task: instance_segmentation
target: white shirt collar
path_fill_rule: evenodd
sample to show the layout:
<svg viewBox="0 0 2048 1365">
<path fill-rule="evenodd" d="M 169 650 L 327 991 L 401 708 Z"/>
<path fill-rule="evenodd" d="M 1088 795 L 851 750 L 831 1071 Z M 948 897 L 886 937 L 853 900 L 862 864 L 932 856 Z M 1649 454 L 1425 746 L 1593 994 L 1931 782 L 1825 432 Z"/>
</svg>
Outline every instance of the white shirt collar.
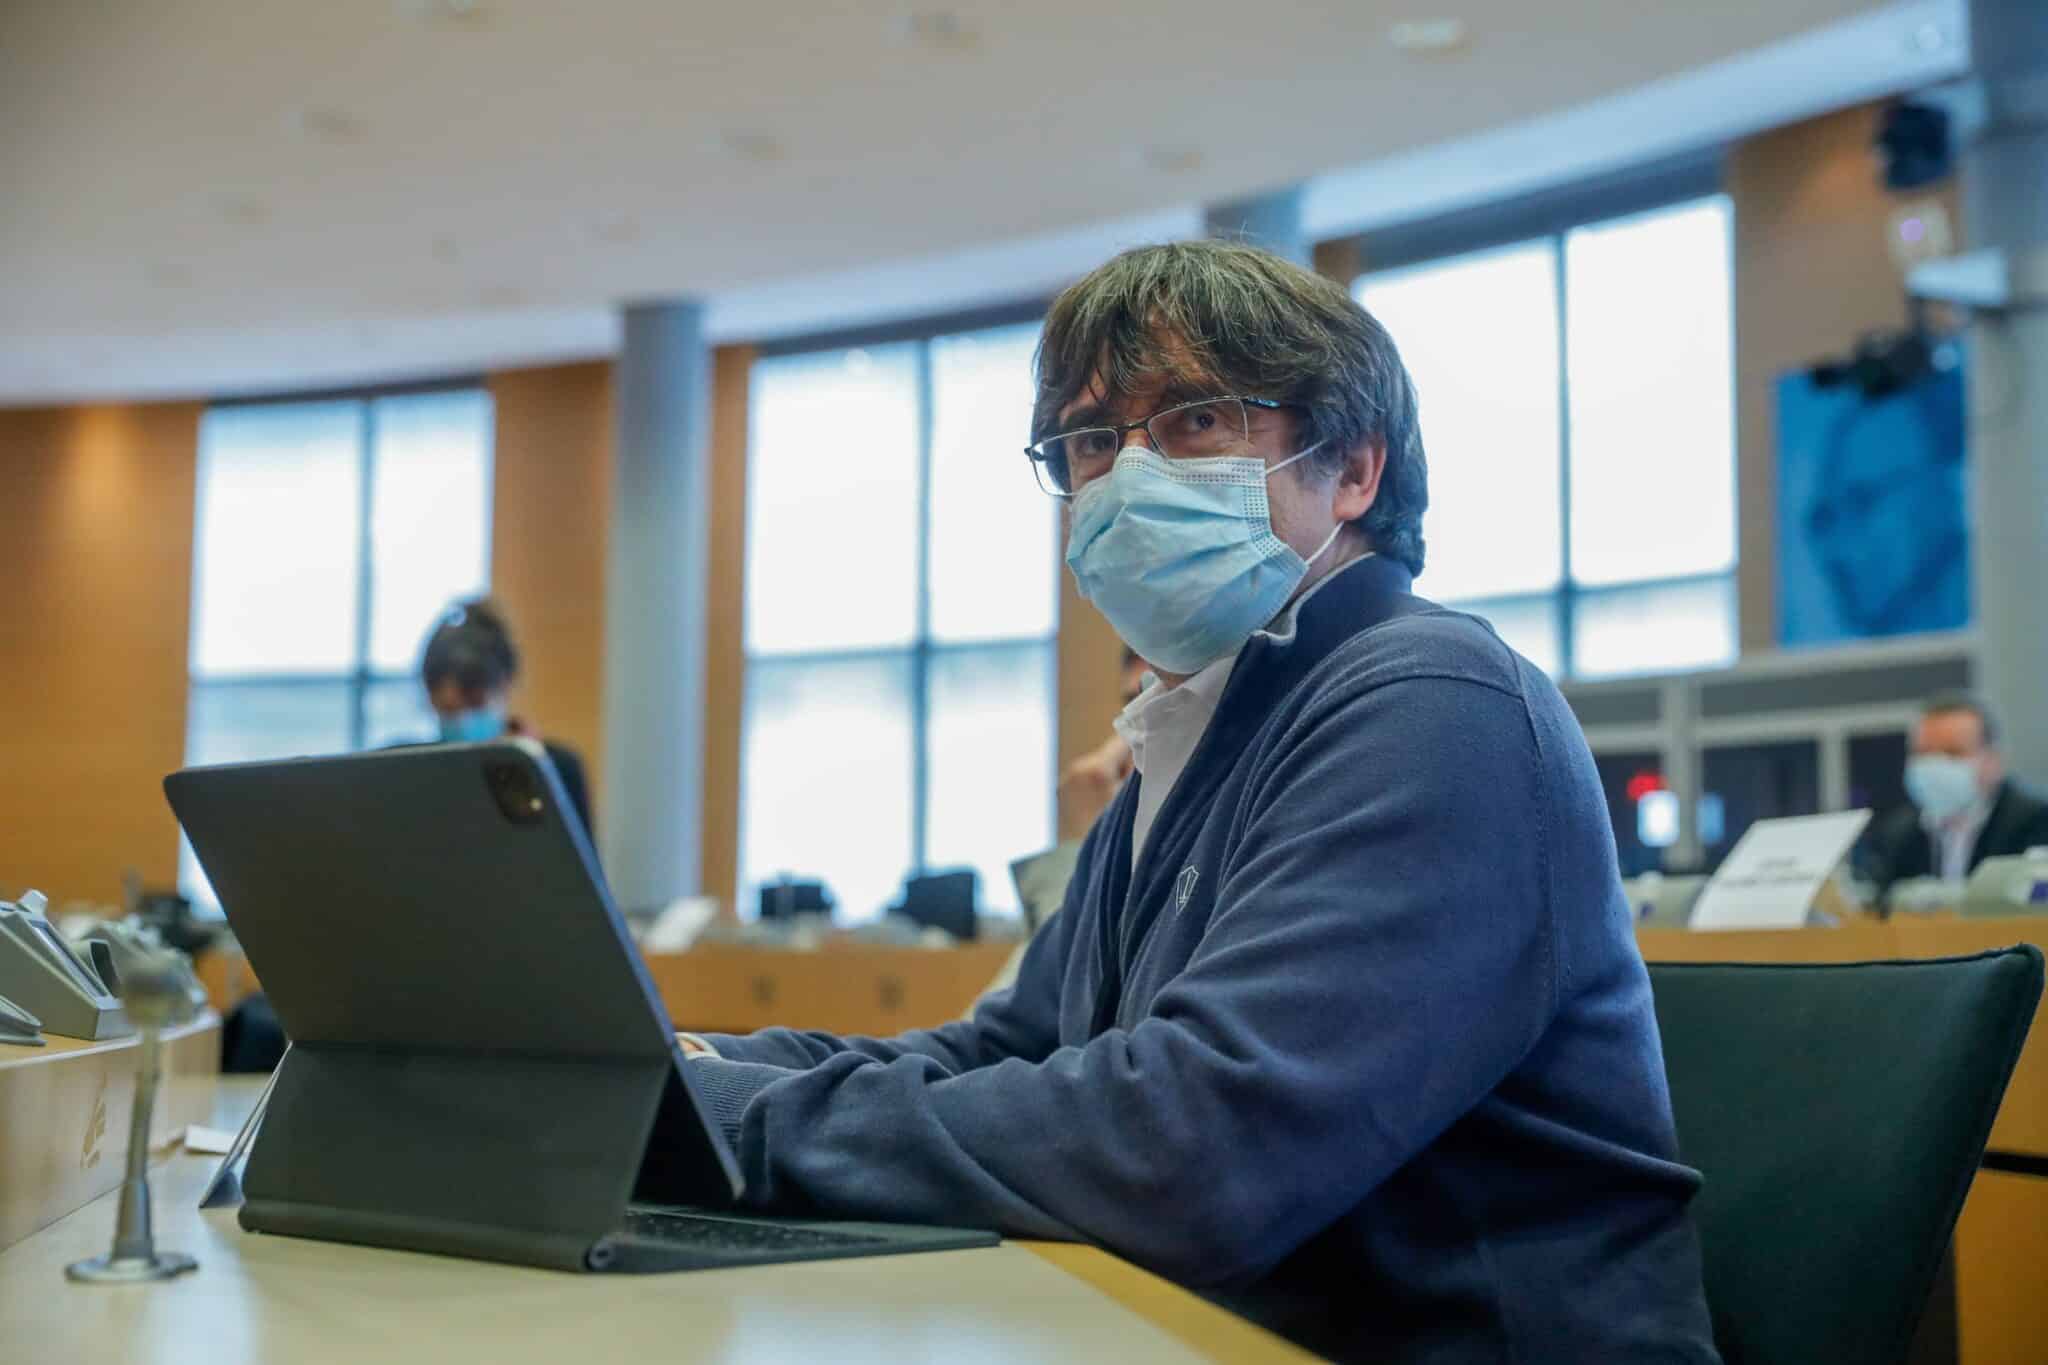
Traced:
<svg viewBox="0 0 2048 1365">
<path fill-rule="evenodd" d="M 1945 821 L 1936 821 L 1922 814 L 1922 822 L 1935 852 L 1934 875 L 1949 882 L 1967 880 L 1971 856 L 1990 816 L 1993 799 L 1981 796 L 1957 816 Z"/>
<path fill-rule="evenodd" d="M 1134 766 L 1142 773 L 1148 772 L 1147 753 L 1161 736 L 1169 734 L 1185 735 L 1189 752 L 1215 712 L 1242 648 L 1210 663 L 1176 687 L 1168 687 L 1155 675 L 1148 675 L 1144 688 L 1114 720 L 1114 728 L 1131 748 Z"/>
</svg>

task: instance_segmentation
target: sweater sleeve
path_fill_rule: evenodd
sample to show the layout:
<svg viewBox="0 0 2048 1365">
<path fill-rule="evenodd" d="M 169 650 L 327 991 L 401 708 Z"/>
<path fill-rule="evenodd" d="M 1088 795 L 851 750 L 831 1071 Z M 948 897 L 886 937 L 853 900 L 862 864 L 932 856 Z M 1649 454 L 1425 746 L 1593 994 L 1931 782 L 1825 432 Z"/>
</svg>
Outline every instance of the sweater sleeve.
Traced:
<svg viewBox="0 0 2048 1365">
<path fill-rule="evenodd" d="M 908 1056 L 929 1057 L 948 1073 L 966 1072 L 1007 1058 L 1042 1059 L 1057 1046 L 1061 982 L 1075 925 L 1082 916 L 1074 907 L 1082 877 L 1078 871 L 1064 906 L 1029 943 L 1012 986 L 983 999 L 969 1018 L 887 1039 L 843 1037 L 827 1032 L 770 1028 L 746 1035 L 705 1034 L 700 1037 L 724 1060 L 803 1069 L 844 1053 L 885 1061 Z M 1085 868 L 1089 851 L 1084 848 L 1080 865 Z M 697 1059 L 698 1065 L 708 1065 L 714 1059 Z"/>
<path fill-rule="evenodd" d="M 1195 956 L 1134 1027 L 1106 1030 L 1084 1045 L 964 1071 L 930 1055 L 836 1053 L 801 1074 L 760 1073 L 720 1091 L 753 1203 L 853 1216 L 989 1226 L 1014 1235 L 1089 1239 L 1187 1284 L 1222 1287 L 1251 1280 L 1344 1212 L 1491 1091 L 1530 1050 L 1556 1006 L 1545 833 L 1545 778 L 1522 699 L 1474 682 L 1411 678 L 1307 707 L 1252 779 L 1242 831 Z"/>
</svg>

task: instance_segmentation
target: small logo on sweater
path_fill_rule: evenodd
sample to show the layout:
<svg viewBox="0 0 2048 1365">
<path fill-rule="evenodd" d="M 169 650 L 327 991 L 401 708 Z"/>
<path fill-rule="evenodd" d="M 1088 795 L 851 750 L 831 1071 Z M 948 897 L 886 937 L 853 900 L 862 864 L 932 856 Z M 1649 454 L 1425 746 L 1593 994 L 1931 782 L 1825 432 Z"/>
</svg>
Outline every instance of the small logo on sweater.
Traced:
<svg viewBox="0 0 2048 1365">
<path fill-rule="evenodd" d="M 1193 896 L 1199 877 L 1199 870 L 1193 865 L 1188 865 L 1181 871 L 1176 880 L 1174 890 L 1174 902 L 1176 913 L 1184 911 Z"/>
</svg>

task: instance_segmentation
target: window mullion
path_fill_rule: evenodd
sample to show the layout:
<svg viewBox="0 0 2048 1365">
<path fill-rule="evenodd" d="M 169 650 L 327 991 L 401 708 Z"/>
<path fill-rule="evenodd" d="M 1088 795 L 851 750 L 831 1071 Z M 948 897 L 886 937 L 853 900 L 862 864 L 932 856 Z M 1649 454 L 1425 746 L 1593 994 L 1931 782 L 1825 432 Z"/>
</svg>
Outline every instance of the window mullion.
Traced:
<svg viewBox="0 0 2048 1365">
<path fill-rule="evenodd" d="M 1574 577 L 1572 554 L 1572 465 L 1568 287 L 1566 235 L 1560 232 L 1552 237 L 1556 299 L 1560 532 L 1560 572 L 1556 612 L 1560 677 L 1568 679 L 1577 674 L 1574 643 L 1577 587 Z"/>
<path fill-rule="evenodd" d="M 357 427 L 359 436 L 359 487 L 357 537 L 358 560 L 354 660 L 349 689 L 349 742 L 352 750 L 363 749 L 367 740 L 367 694 L 374 574 L 371 559 L 373 536 L 376 424 L 376 402 L 366 399 L 361 400 Z"/>
<path fill-rule="evenodd" d="M 930 592 L 934 418 L 934 406 L 931 339 L 920 340 L 916 348 L 916 400 L 918 449 L 916 494 L 918 502 L 915 589 L 917 596 L 911 662 L 912 797 L 911 869 L 921 874 L 926 867 L 930 764 L 928 758 L 930 728 L 931 628 Z"/>
</svg>

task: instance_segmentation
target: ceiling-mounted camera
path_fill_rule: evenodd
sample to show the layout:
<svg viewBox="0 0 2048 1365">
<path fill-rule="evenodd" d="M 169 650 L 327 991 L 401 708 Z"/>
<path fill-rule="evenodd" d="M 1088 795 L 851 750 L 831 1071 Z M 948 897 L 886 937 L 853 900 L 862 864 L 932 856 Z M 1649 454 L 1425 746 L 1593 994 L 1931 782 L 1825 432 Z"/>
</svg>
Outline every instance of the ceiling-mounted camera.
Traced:
<svg viewBox="0 0 2048 1365">
<path fill-rule="evenodd" d="M 1945 109 L 1931 103 L 1904 99 L 1886 107 L 1873 145 L 1884 165 L 1884 184 L 1889 191 L 1900 192 L 1915 189 L 1947 179 L 1953 171 L 1950 115 Z"/>
<path fill-rule="evenodd" d="M 1847 358 L 1822 360 L 1809 367 L 1810 378 L 1818 388 L 1853 384 L 1866 398 L 1878 398 L 1902 390 L 1931 373 L 1952 368 L 1957 360 L 1952 340 L 1919 327 L 1903 331 L 1871 333 L 1861 338 Z"/>
</svg>

